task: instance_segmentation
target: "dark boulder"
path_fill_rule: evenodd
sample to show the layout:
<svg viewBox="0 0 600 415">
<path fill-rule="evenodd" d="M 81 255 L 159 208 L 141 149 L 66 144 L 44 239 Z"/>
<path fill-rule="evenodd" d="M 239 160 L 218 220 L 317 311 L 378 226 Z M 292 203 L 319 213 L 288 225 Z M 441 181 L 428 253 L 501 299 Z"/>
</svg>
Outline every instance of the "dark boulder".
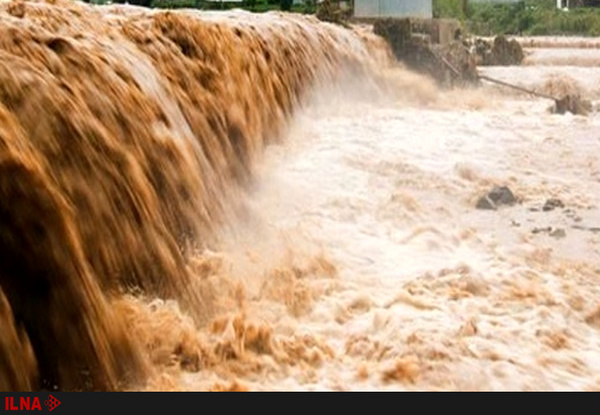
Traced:
<svg viewBox="0 0 600 415">
<path fill-rule="evenodd" d="M 491 210 L 495 210 L 499 207 L 503 205 L 511 206 L 515 204 L 517 200 L 512 192 L 508 187 L 504 186 L 496 186 L 487 194 L 479 199 L 476 205 L 476 209 Z"/>
<path fill-rule="evenodd" d="M 476 57 L 478 65 L 485 66 L 511 66 L 520 65 L 524 59 L 524 53 L 522 48 L 518 42 L 514 39 L 510 41 L 503 36 L 497 36 L 492 43 L 479 37 L 473 40 L 468 40 L 464 42 L 465 46 L 469 47 L 472 52 Z"/>
<path fill-rule="evenodd" d="M 561 209 L 565 207 L 564 203 L 559 199 L 553 198 L 547 200 L 542 208 L 543 212 L 551 211 L 557 208 L 561 208 Z"/>
</svg>

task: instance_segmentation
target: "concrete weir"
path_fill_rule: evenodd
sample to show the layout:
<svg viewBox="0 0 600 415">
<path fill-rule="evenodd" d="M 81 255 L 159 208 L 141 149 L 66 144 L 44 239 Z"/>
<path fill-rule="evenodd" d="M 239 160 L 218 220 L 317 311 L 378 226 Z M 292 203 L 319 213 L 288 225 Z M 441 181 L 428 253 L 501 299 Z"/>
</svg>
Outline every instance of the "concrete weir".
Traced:
<svg viewBox="0 0 600 415">
<path fill-rule="evenodd" d="M 462 29 L 459 21 L 451 19 L 421 19 L 405 18 L 397 19 L 390 18 L 374 20 L 374 33 L 386 39 L 393 51 L 396 58 L 410 68 L 429 74 L 441 85 L 449 86 L 477 81 L 476 61 L 474 57 L 461 41 Z"/>
</svg>

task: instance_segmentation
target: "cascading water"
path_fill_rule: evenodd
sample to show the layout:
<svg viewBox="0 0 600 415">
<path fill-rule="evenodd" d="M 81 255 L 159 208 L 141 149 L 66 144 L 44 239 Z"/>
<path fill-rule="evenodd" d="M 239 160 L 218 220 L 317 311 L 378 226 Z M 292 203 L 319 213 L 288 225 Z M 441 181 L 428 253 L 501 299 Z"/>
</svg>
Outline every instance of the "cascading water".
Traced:
<svg viewBox="0 0 600 415">
<path fill-rule="evenodd" d="M 31 348 L 37 362 L 22 367 L 0 366 L 0 388 L 26 388 L 57 385 L 63 389 L 113 389 L 145 380 L 148 366 L 120 317 L 108 303 L 128 292 L 175 300 L 201 325 L 210 314 L 201 293 L 194 291 L 186 254 L 207 245 L 214 230 L 235 212 L 236 197 L 251 178 L 254 162 L 266 145 L 281 137 L 293 114 L 315 86 L 335 83 L 345 74 L 368 74 L 372 61 L 363 38 L 349 30 L 318 23 L 315 19 L 272 14 L 262 16 L 245 13 L 154 12 L 132 7 L 95 7 L 66 1 L 1 3 L 0 7 L 0 285 L 8 301 L 1 323 L 15 333 L 0 350 L 9 362 L 33 362 Z M 371 38 L 372 45 L 386 52 L 382 43 Z M 18 342 L 22 350 L 9 345 Z"/>
<path fill-rule="evenodd" d="M 65 390 L 360 390 L 462 390 L 599 389 L 600 255 L 599 72 L 594 63 L 594 39 L 556 38 L 520 39 L 528 54 L 523 67 L 480 67 L 483 74 L 548 94 L 577 93 L 594 101 L 589 117 L 551 114 L 550 101 L 485 84 L 476 89 L 439 90 L 432 80 L 390 64 L 388 48 L 366 27 L 343 28 L 296 15 L 273 13 L 258 15 L 242 12 L 153 11 L 123 6 L 95 7 L 74 2 L 0 2 L 0 390 L 32 390 L 57 386 Z M 476 210 L 477 200 L 495 185 L 509 186 L 519 203 L 494 210 Z"/>
</svg>

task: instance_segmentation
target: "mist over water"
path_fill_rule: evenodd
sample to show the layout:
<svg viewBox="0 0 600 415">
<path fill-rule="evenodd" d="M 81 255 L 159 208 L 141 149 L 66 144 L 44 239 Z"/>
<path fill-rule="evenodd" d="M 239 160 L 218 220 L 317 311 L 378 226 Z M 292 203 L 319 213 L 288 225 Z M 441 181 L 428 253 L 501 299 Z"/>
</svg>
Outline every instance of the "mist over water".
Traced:
<svg viewBox="0 0 600 415">
<path fill-rule="evenodd" d="M 485 85 L 478 89 L 438 90 L 433 81 L 392 64 L 385 44 L 362 27 L 349 30 L 300 16 L 279 14 L 160 12 L 124 6 L 92 7 L 73 2 L 0 4 L 0 264 L 0 389 L 39 389 L 56 383 L 61 389 L 180 390 L 479 390 L 598 389 L 599 231 L 599 121 L 595 112 L 588 117 L 550 114 L 552 102 Z M 525 67 L 486 68 L 484 73 L 550 94 L 577 93 L 597 100 L 600 72 L 574 58 L 568 68 L 556 64 L 565 39 L 545 39 L 529 54 L 538 58 Z M 494 211 L 475 210 L 476 200 L 496 185 L 509 185 L 520 203 Z M 565 206 L 547 212 L 541 208 L 550 197 L 560 199 Z"/>
<path fill-rule="evenodd" d="M 157 12 L 133 7 L 97 7 L 71 2 L 14 2 L 0 4 L 0 85 L 1 179 L 0 235 L 2 247 L 0 282 L 6 301 L 3 324 L 18 337 L 5 347 L 8 362 L 33 350 L 36 362 L 27 368 L 8 367 L 2 380 L 6 388 L 57 387 L 64 389 L 112 389 L 145 384 L 155 362 L 149 346 L 131 335 L 128 308 L 119 308 L 118 299 L 172 299 L 198 327 L 209 323 L 214 317 L 221 294 L 193 270 L 192 256 L 214 244 L 217 230 L 237 217 L 256 164 L 266 145 L 282 139 L 296 110 L 310 97 L 313 88 L 326 84 L 333 93 L 337 80 L 370 78 L 376 62 L 367 52 L 366 43 L 381 47 L 383 41 L 331 25 L 321 25 L 314 18 L 244 13 L 217 14 Z M 197 366 L 198 355 L 188 356 L 183 344 L 166 351 L 167 359 Z"/>
</svg>

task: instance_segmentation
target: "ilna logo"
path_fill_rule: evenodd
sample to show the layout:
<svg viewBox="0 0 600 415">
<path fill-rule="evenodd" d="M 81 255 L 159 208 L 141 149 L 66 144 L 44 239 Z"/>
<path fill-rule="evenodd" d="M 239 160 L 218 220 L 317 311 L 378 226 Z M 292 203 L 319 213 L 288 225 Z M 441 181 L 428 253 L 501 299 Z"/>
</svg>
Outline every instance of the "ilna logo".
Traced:
<svg viewBox="0 0 600 415">
<path fill-rule="evenodd" d="M 10 397 L 6 396 L 5 399 L 5 411 L 31 411 L 35 410 L 40 411 L 42 410 L 40 403 L 39 397 Z M 61 402 L 51 395 L 44 401 L 44 404 L 48 409 L 50 411 L 54 410 Z"/>
</svg>

